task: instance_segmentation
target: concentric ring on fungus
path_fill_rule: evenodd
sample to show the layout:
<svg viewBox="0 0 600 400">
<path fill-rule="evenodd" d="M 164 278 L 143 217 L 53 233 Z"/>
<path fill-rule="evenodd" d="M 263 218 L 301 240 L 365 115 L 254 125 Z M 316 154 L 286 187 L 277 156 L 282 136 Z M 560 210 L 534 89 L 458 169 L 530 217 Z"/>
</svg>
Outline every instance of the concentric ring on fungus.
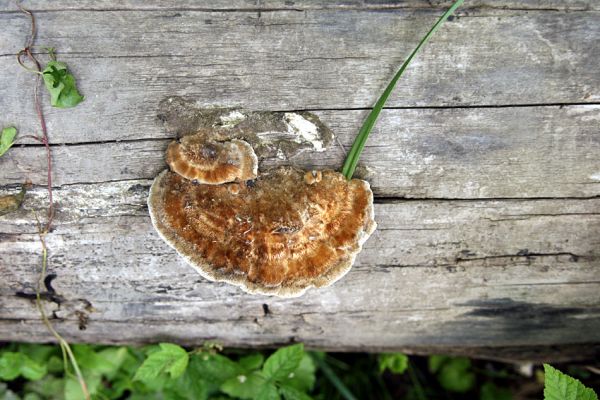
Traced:
<svg viewBox="0 0 600 400">
<path fill-rule="evenodd" d="M 207 279 L 231 283 L 248 292 L 287 297 L 299 296 L 309 288 L 328 286 L 348 272 L 363 244 L 375 229 L 373 210 L 373 195 L 367 182 L 358 179 L 346 180 L 342 174 L 332 171 L 304 171 L 291 167 L 281 167 L 260 174 L 254 181 L 217 184 L 199 184 L 168 170 L 162 172 L 153 182 L 148 202 L 153 224 L 164 240 L 189 262 Z"/>
</svg>

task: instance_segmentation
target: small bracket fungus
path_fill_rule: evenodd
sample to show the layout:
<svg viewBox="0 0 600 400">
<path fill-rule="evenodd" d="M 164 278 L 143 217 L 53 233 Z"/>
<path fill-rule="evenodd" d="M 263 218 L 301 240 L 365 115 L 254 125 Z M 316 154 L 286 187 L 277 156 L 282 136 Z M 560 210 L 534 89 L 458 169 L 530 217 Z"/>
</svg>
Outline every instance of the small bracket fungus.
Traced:
<svg viewBox="0 0 600 400">
<path fill-rule="evenodd" d="M 177 173 L 187 179 L 206 184 L 220 184 L 228 182 L 253 179 L 257 176 L 258 160 L 251 146 L 243 140 L 233 140 L 225 142 L 207 141 L 200 135 L 183 137 L 179 142 L 175 141 L 170 144 L 167 150 L 166 160 L 172 171 Z"/>
<path fill-rule="evenodd" d="M 166 159 L 171 169 L 162 172 L 153 183 L 148 201 L 152 222 L 163 239 L 181 255 L 207 279 L 231 283 L 248 292 L 287 297 L 299 296 L 309 288 L 328 286 L 348 272 L 363 244 L 375 229 L 373 210 L 373 195 L 367 182 L 359 179 L 348 180 L 340 173 L 332 171 L 305 171 L 289 166 L 278 167 L 257 175 L 257 158 L 252 147 L 247 142 L 237 139 L 226 139 L 202 128 L 197 134 L 187 135 L 169 145 Z"/>
</svg>

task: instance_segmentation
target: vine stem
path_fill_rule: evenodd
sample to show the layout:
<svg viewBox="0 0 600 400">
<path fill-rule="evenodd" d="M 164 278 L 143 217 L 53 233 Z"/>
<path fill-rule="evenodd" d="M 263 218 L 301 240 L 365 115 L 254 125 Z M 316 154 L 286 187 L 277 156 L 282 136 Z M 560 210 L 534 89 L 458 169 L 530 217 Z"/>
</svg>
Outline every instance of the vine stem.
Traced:
<svg viewBox="0 0 600 400">
<path fill-rule="evenodd" d="M 36 289 L 36 305 L 41 315 L 44 324 L 47 328 L 57 340 L 63 353 L 63 358 L 66 359 L 65 354 L 68 358 L 72 366 L 86 400 L 90 400 L 89 390 L 81 372 L 76 359 L 68 342 L 55 330 L 47 316 L 41 300 L 41 292 L 44 278 L 46 275 L 47 266 L 48 250 L 45 239 L 46 232 L 42 230 L 41 224 L 38 224 L 38 231 L 39 237 L 42 247 L 42 267 Z M 64 372 L 67 372 L 66 367 Z"/>
<path fill-rule="evenodd" d="M 34 104 L 36 112 L 40 125 L 42 133 L 41 137 L 33 137 L 37 140 L 44 144 L 46 152 L 47 168 L 47 183 L 48 199 L 49 203 L 47 213 L 47 220 L 44 226 L 35 215 L 38 223 L 38 234 L 42 248 L 42 261 L 41 270 L 36 288 L 36 305 L 45 326 L 56 339 L 61 347 L 65 364 L 65 373 L 68 373 L 66 360 L 68 359 L 72 366 L 80 386 L 85 399 L 89 400 L 91 399 L 87 385 L 79 367 L 75 356 L 68 342 L 55 330 L 47 316 L 41 298 L 42 285 L 46 275 L 48 260 L 48 249 L 45 238 L 47 234 L 51 231 L 54 214 L 54 208 L 52 186 L 52 160 L 47 127 L 40 98 L 40 91 L 42 72 L 41 64 L 34 55 L 31 50 L 33 47 L 36 35 L 36 26 L 35 19 L 32 12 L 22 7 L 18 0 L 15 2 L 19 9 L 30 18 L 31 26 L 31 33 L 24 48 L 17 55 L 17 61 L 19 65 L 29 71 L 37 73 L 34 89 Z M 33 64 L 34 69 L 27 67 L 23 61 L 23 55 Z"/>
<path fill-rule="evenodd" d="M 37 76 L 34 88 L 34 104 L 42 132 L 41 141 L 45 146 L 47 159 L 47 185 L 49 200 L 48 212 L 46 225 L 44 231 L 49 232 L 54 218 L 54 210 L 52 186 L 52 167 L 51 152 L 48 137 L 47 127 L 40 99 L 39 90 L 41 83 L 42 68 L 39 62 L 32 52 L 31 49 L 33 46 L 37 31 L 36 27 L 35 18 L 32 12 L 22 7 L 17 0 L 17 7 L 30 18 L 31 26 L 31 32 L 26 44 L 25 48 L 20 51 L 17 55 L 17 60 L 20 65 L 29 71 L 36 72 Z M 22 58 L 25 55 L 33 64 L 36 69 L 32 69 L 24 65 Z"/>
</svg>

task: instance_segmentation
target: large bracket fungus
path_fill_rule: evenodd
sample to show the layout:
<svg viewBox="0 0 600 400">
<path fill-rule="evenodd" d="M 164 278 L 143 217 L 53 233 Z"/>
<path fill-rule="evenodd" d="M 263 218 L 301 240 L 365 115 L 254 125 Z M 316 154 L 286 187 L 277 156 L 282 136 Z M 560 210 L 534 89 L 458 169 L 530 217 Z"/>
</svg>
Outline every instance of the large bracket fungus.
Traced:
<svg viewBox="0 0 600 400">
<path fill-rule="evenodd" d="M 231 283 L 248 292 L 287 297 L 299 296 L 309 288 L 328 286 L 348 272 L 363 244 L 375 229 L 373 210 L 373 196 L 368 182 L 357 179 L 347 180 L 342 174 L 332 171 L 305 171 L 289 166 L 278 167 L 256 175 L 256 158 L 252 146 L 237 138 L 224 138 L 220 129 L 215 129 L 214 135 L 202 128 L 197 134 L 184 136 L 182 140 L 172 142 L 167 151 L 167 159 L 170 169 L 162 172 L 153 182 L 148 202 L 152 222 L 163 239 L 181 255 L 207 279 Z"/>
</svg>

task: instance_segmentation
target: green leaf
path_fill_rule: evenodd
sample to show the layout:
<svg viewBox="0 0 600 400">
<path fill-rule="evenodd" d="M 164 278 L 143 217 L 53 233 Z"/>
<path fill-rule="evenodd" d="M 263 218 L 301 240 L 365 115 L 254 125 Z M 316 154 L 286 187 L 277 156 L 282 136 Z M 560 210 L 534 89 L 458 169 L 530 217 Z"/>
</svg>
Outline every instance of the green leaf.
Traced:
<svg viewBox="0 0 600 400">
<path fill-rule="evenodd" d="M 256 400 L 280 400 L 279 392 L 278 392 L 277 388 L 274 384 L 270 383 L 266 383 L 268 384 L 263 385 L 261 389 L 256 397 Z"/>
<path fill-rule="evenodd" d="M 452 358 L 451 357 L 443 355 L 431 355 L 428 359 L 428 368 L 430 373 L 434 374 L 439 371 L 439 370 L 444 363 L 445 363 Z"/>
<path fill-rule="evenodd" d="M 366 143 L 368 137 L 381 111 L 397 82 L 402 75 L 416 54 L 432 35 L 453 12 L 461 5 L 464 0 L 457 0 L 440 18 L 423 38 L 417 46 L 402 65 L 390 82 L 366 119 L 361 128 L 347 156 L 342 169 L 342 173 L 347 179 L 351 179 L 356 168 L 358 161 Z"/>
<path fill-rule="evenodd" d="M 20 374 L 20 370 L 22 363 L 22 355 L 19 353 L 8 352 L 1 355 L 0 360 L 0 379 L 7 381 L 11 381 L 17 378 Z"/>
<path fill-rule="evenodd" d="M 480 400 L 512 400 L 513 396 L 510 390 L 506 388 L 501 388 L 497 386 L 491 382 L 486 382 L 481 386 L 480 391 Z"/>
<path fill-rule="evenodd" d="M 396 374 L 403 374 L 408 367 L 408 358 L 405 354 L 399 353 L 394 353 L 390 354 L 383 354 L 378 357 L 379 371 L 381 374 L 387 369 Z"/>
<path fill-rule="evenodd" d="M 75 79 L 71 73 L 69 73 L 66 63 L 55 61 L 50 61 L 45 68 L 42 75 L 45 85 L 51 96 L 51 105 L 60 108 L 69 108 L 78 105 L 84 98 L 77 90 Z"/>
<path fill-rule="evenodd" d="M 219 385 L 225 381 L 241 373 L 245 372 L 240 366 L 228 358 L 218 354 L 212 354 L 204 353 L 193 357 L 194 364 L 202 377 L 210 382 L 215 382 Z"/>
<path fill-rule="evenodd" d="M 294 387 L 294 388 L 303 392 L 311 391 L 313 389 L 315 382 L 315 377 L 316 367 L 312 358 L 307 354 L 305 354 L 298 367 L 287 377 L 280 380 L 282 385 Z"/>
<path fill-rule="evenodd" d="M 89 373 L 93 372 L 111 379 L 119 369 L 127 354 L 127 348 L 123 347 L 114 347 L 106 348 L 97 352 L 95 351 L 93 346 L 80 344 L 71 345 L 75 356 L 81 369 Z"/>
<path fill-rule="evenodd" d="M 221 391 L 233 397 L 244 399 L 253 399 L 257 397 L 261 391 L 263 387 L 267 382 L 267 378 L 260 372 L 254 372 L 248 375 L 243 374 L 233 377 L 225 381 L 220 387 Z"/>
<path fill-rule="evenodd" d="M 262 366 L 264 360 L 264 356 L 259 353 L 255 353 L 257 354 L 252 354 L 241 358 L 238 362 L 241 367 L 245 370 L 249 372 L 258 369 Z"/>
<path fill-rule="evenodd" d="M 0 136 L 0 157 L 14 144 L 14 139 L 16 136 L 17 132 L 16 128 L 12 127 L 8 127 L 3 129 L 2 130 Z"/>
<path fill-rule="evenodd" d="M 47 363 L 49 359 L 53 356 L 61 356 L 58 346 L 38 344 L 20 343 L 17 348 L 18 348 L 18 352 L 23 354 L 27 356 L 39 364 Z M 62 358 L 61 361 L 62 364 Z"/>
<path fill-rule="evenodd" d="M 68 376 L 65 381 L 64 392 L 64 396 L 65 400 L 80 400 L 85 398 L 83 391 L 79 382 L 77 378 L 73 376 Z M 95 395 L 98 391 L 101 384 L 101 376 L 98 374 L 84 374 L 84 378 L 88 391 L 90 395 Z"/>
<path fill-rule="evenodd" d="M 439 382 L 443 388 L 449 391 L 461 393 L 467 392 L 473 388 L 475 384 L 476 376 L 471 370 L 471 362 L 468 358 L 460 357 L 454 357 L 452 358 L 448 358 L 441 366 L 438 371 L 437 376 Z"/>
<path fill-rule="evenodd" d="M 598 398 L 595 392 L 591 389 L 586 387 L 578 380 L 567 375 L 547 364 L 544 364 L 545 379 L 544 398 L 546 400 L 597 400 Z"/>
<path fill-rule="evenodd" d="M 150 354 L 137 371 L 133 379 L 146 383 L 150 383 L 164 373 L 169 374 L 172 379 L 177 378 L 183 374 L 188 364 L 189 358 L 188 354 L 184 349 L 177 345 L 166 343 L 159 343 L 160 349 Z"/>
<path fill-rule="evenodd" d="M 289 346 L 279 349 L 268 358 L 265 363 L 262 370 L 264 375 L 268 378 L 275 380 L 280 380 L 286 378 L 297 369 L 304 355 L 304 347 L 302 343 Z"/>
<path fill-rule="evenodd" d="M 199 369 L 197 368 L 198 358 L 196 357 L 192 357 L 184 374 L 177 379 L 171 379 L 166 381 L 163 389 L 162 390 L 165 399 L 180 399 L 185 400 L 189 399 L 200 400 L 207 400 L 211 386 L 200 373 Z"/>
<path fill-rule="evenodd" d="M 36 381 L 27 382 L 24 386 L 25 391 L 35 393 L 40 395 L 45 398 L 52 399 L 62 399 L 64 396 L 64 392 L 65 380 L 61 378 L 58 378 L 52 375 L 46 375 L 43 379 Z"/>
<path fill-rule="evenodd" d="M 286 399 L 284 400 L 312 400 L 312 398 L 308 395 L 294 387 L 289 386 L 285 385 L 281 385 L 279 389 L 280 394 Z"/>
<path fill-rule="evenodd" d="M 41 365 L 25 355 L 25 354 L 13 352 L 5 352 L 0 358 L 0 379 L 10 381 L 15 379 L 20 376 L 33 381 L 41 379 L 46 375 L 47 371 L 45 365 Z"/>
</svg>

